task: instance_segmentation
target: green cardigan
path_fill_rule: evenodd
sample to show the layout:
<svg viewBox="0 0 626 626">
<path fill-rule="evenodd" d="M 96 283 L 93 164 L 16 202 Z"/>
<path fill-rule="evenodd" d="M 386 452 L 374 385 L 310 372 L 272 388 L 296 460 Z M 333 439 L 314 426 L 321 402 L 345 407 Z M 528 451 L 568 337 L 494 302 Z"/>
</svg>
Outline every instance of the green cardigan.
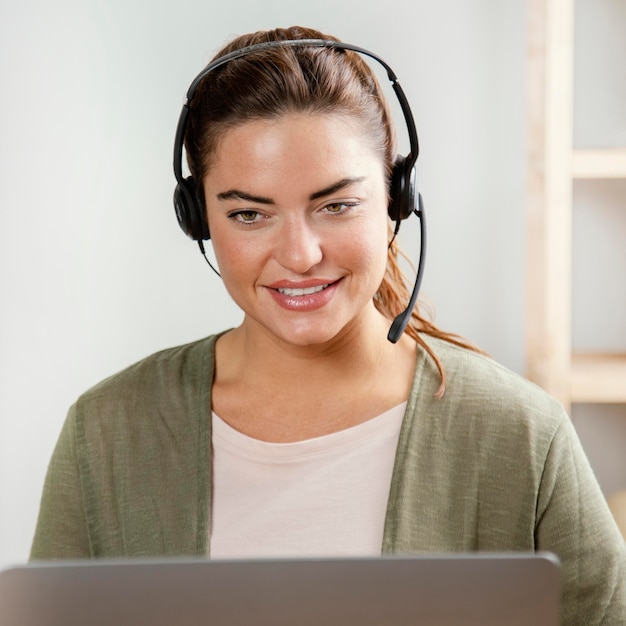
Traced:
<svg viewBox="0 0 626 626">
<path fill-rule="evenodd" d="M 448 379 L 446 394 L 439 400 L 435 396 L 440 380 L 431 359 L 420 353 L 400 435 L 390 492 L 381 553 L 403 553 L 477 551 L 553 551 L 563 563 L 563 624 L 626 624 L 626 547 L 596 481 L 568 416 L 559 404 L 535 386 L 481 355 L 440 341 L 428 339 L 445 366 Z M 216 336 L 157 353 L 100 383 L 80 397 L 68 415 L 48 468 L 31 555 L 31 559 L 203 555 L 208 554 L 211 508 L 211 390 Z"/>
</svg>

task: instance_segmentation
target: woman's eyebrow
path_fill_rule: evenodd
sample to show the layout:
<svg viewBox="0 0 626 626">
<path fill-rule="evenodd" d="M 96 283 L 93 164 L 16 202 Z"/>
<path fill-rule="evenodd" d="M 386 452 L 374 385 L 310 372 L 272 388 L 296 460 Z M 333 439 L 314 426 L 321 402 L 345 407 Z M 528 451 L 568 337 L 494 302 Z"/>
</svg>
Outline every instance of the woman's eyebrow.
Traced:
<svg viewBox="0 0 626 626">
<path fill-rule="evenodd" d="M 217 194 L 217 198 L 221 200 L 238 199 L 250 202 L 262 204 L 276 204 L 273 200 L 269 198 L 261 196 L 256 196 L 240 190 L 232 189 L 227 191 L 223 192 Z"/>
<path fill-rule="evenodd" d="M 364 181 L 366 177 L 348 177 L 342 179 L 326 188 L 312 194 L 309 199 L 312 200 L 318 199 L 337 192 L 346 187 L 352 184 L 358 183 Z"/>
<path fill-rule="evenodd" d="M 276 204 L 273 199 L 263 196 L 257 196 L 241 190 L 235 189 L 231 189 L 217 194 L 217 199 L 224 200 L 237 199 L 255 203 L 271 205 Z M 346 177 L 334 183 L 329 186 L 310 195 L 309 200 L 315 200 L 330 195 L 352 184 L 359 183 L 365 180 L 365 177 Z"/>
</svg>

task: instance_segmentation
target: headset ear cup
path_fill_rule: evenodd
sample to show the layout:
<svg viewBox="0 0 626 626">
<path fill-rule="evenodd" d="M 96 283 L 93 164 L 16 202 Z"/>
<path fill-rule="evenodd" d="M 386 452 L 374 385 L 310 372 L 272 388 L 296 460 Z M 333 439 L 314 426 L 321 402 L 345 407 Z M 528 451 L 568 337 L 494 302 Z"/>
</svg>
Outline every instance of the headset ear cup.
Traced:
<svg viewBox="0 0 626 626">
<path fill-rule="evenodd" d="M 388 210 L 389 216 L 393 221 L 403 220 L 409 217 L 414 211 L 416 207 L 416 203 L 415 180 L 416 176 L 415 167 L 411 167 L 409 172 L 408 163 L 404 157 L 398 156 L 391 174 L 390 187 L 390 198 Z"/>
<path fill-rule="evenodd" d="M 388 212 L 389 216 L 392 221 L 398 221 L 400 212 L 401 193 L 403 185 L 403 170 L 404 170 L 402 157 L 398 157 L 395 163 L 391 173 L 389 189 L 389 199 Z"/>
<path fill-rule="evenodd" d="M 187 177 L 180 182 L 176 187 L 174 193 L 174 206 L 178 223 L 185 234 L 196 241 L 204 240 L 208 240 L 210 236 L 204 208 L 197 194 L 197 187 L 193 177 Z"/>
</svg>

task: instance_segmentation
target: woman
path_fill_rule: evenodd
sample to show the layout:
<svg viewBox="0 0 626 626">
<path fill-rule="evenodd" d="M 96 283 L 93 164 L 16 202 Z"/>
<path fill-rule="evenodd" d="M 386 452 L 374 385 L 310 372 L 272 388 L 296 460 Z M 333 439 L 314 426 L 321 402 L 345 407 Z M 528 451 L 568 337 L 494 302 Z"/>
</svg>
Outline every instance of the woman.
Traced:
<svg viewBox="0 0 626 626">
<path fill-rule="evenodd" d="M 216 336 L 154 355 L 92 388 L 72 407 L 50 464 L 32 554 L 32 559 L 207 554 L 213 557 L 347 555 L 459 551 L 553 551 L 563 562 L 563 623 L 619 623 L 625 619 L 626 549 L 567 416 L 554 400 L 452 335 L 439 330 L 416 310 L 396 344 L 386 340 L 389 326 L 409 298 L 398 264 L 389 207 L 397 201 L 394 179 L 398 170 L 391 117 L 378 83 L 359 53 L 334 47 L 273 45 L 220 65 L 198 83 L 183 128 L 191 177 L 179 192 L 201 205 L 199 241 L 210 235 L 224 285 L 245 314 L 242 325 Z M 239 37 L 217 56 L 262 42 L 301 39 L 330 39 L 315 31 L 295 27 Z"/>
</svg>

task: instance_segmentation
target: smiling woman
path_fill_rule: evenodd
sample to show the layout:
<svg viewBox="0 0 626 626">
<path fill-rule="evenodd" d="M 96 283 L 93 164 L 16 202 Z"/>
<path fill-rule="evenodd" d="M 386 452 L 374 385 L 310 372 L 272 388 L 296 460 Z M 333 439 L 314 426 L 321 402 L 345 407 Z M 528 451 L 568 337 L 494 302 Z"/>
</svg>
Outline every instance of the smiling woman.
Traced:
<svg viewBox="0 0 626 626">
<path fill-rule="evenodd" d="M 176 209 L 182 228 L 201 244 L 210 237 L 226 290 L 245 314 L 241 324 L 220 334 L 150 356 L 82 394 L 70 411 L 49 467 L 32 554 L 33 558 L 119 557 L 193 554 L 220 557 L 360 556 L 399 553 L 463 551 L 554 551 L 563 567 L 563 624 L 626 623 L 626 549 L 567 415 L 556 401 L 455 336 L 440 330 L 412 305 L 397 337 L 387 338 L 408 300 L 409 288 L 399 269 L 395 235 L 400 221 L 424 210 L 413 180 L 418 143 L 408 106 L 389 67 L 389 75 L 406 117 L 413 150 L 405 158 L 396 155 L 393 126 L 381 88 L 360 54 L 373 55 L 311 30 L 296 27 L 246 35 L 230 43 L 194 82 L 179 122 L 175 149 Z M 192 177 L 181 177 L 183 140 Z"/>
</svg>

